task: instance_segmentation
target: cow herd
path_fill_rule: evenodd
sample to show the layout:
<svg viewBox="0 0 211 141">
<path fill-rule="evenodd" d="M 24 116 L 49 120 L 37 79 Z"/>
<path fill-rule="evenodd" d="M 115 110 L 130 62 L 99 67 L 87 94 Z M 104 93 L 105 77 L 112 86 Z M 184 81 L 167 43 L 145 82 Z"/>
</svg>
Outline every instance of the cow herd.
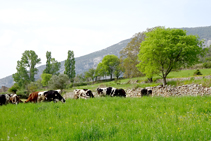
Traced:
<svg viewBox="0 0 211 141">
<path fill-rule="evenodd" d="M 50 101 L 48 102 L 52 101 L 56 102 L 60 101 L 64 103 L 65 103 L 65 99 L 60 95 L 61 91 L 59 90 L 51 90 L 47 91 L 39 92 L 34 92 L 30 94 L 28 98 L 24 103 L 32 102 L 37 103 L 37 102 Z M 19 97 L 15 94 L 2 94 L 4 95 L 0 95 L 0 105 L 11 103 L 14 104 L 23 103 L 23 101 L 21 101 Z"/>
<path fill-rule="evenodd" d="M 97 94 L 100 96 L 110 96 L 112 97 L 117 96 L 122 97 L 126 97 L 126 93 L 124 89 L 117 89 L 113 87 L 107 87 L 105 88 L 97 88 Z M 94 96 L 91 90 L 87 89 L 75 89 L 74 92 L 74 99 L 78 99 L 82 98 L 85 99 L 90 98 L 94 98 Z"/>
<path fill-rule="evenodd" d="M 65 99 L 61 96 L 61 91 L 59 90 L 48 90 L 50 91 L 35 92 L 31 93 L 28 98 L 24 103 L 32 102 L 36 103 L 38 102 L 51 101 L 56 102 L 60 101 L 64 103 L 65 103 Z M 122 97 L 126 97 L 126 93 L 124 89 L 119 89 L 112 87 L 106 87 L 104 88 L 97 88 L 97 94 L 100 96 L 104 96 L 117 97 L 115 96 Z M 15 94 L 4 94 L 0 95 L 0 105 L 11 103 L 14 104 L 23 103 L 19 97 Z M 91 90 L 87 89 L 76 89 L 72 92 L 74 92 L 74 99 L 78 99 L 82 98 L 85 99 L 90 98 L 94 98 L 94 96 Z M 147 96 L 152 95 L 152 90 L 142 89 L 141 92 L 141 96 Z"/>
</svg>

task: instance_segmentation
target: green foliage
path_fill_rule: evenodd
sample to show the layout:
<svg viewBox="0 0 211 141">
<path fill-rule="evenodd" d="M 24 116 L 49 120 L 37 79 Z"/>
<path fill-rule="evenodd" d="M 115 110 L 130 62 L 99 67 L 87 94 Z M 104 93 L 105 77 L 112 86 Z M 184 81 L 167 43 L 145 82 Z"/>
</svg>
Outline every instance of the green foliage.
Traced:
<svg viewBox="0 0 211 141">
<path fill-rule="evenodd" d="M 202 75 L 202 74 L 198 68 L 194 73 L 193 75 Z"/>
<path fill-rule="evenodd" d="M 61 63 L 55 60 L 55 58 L 51 58 L 51 52 L 48 52 L 47 50 L 46 55 L 47 60 L 46 63 L 46 67 L 44 71 L 42 72 L 48 74 L 57 75 L 60 73 L 58 72 L 61 66 Z"/>
<path fill-rule="evenodd" d="M 34 75 L 37 74 L 38 69 L 34 67 L 36 66 L 36 65 L 41 63 L 41 59 L 39 58 L 38 57 L 36 53 L 32 50 L 26 50 L 23 54 L 21 60 L 21 62 L 23 62 L 25 66 L 29 71 L 29 77 L 30 81 L 33 81 L 31 82 L 35 81 Z"/>
<path fill-rule="evenodd" d="M 38 57 L 34 51 L 30 50 L 26 50 L 22 55 L 21 61 L 17 61 L 17 68 L 16 66 L 17 73 L 13 74 L 14 81 L 18 84 L 19 87 L 24 88 L 25 86 L 26 85 L 32 81 L 33 83 L 35 80 L 34 75 L 37 74 L 38 69 L 34 67 L 38 64 L 41 63 L 41 59 L 39 58 Z M 27 71 L 28 70 L 30 71 Z"/>
<path fill-rule="evenodd" d="M 17 68 L 16 66 L 17 73 L 16 73 L 12 75 L 14 80 L 16 83 L 20 88 L 24 88 L 26 84 L 27 85 L 30 81 L 29 76 L 28 74 L 28 71 L 26 69 L 24 64 L 22 63 L 24 62 L 18 61 L 17 62 Z"/>
<path fill-rule="evenodd" d="M 150 32 L 147 32 L 146 35 L 145 41 L 142 42 L 138 56 L 140 62 L 137 66 L 138 69 L 145 74 L 146 74 L 146 76 L 150 78 L 151 77 L 155 74 L 162 74 L 160 75 L 163 79 L 163 85 L 166 85 L 166 78 L 167 76 L 173 69 L 176 70 L 182 67 L 188 67 L 193 65 L 197 63 L 199 59 L 199 55 L 203 55 L 204 51 L 202 48 L 202 41 L 199 41 L 199 37 L 197 37 L 193 35 L 186 35 L 186 31 L 184 31 L 180 29 L 173 29 L 161 27 L 159 27 Z"/>
<path fill-rule="evenodd" d="M 74 52 L 70 50 L 68 52 L 68 56 L 66 61 L 65 59 L 65 69 L 64 74 L 66 74 L 69 78 L 72 83 L 74 82 L 74 78 L 76 73 L 75 72 L 75 63 Z"/>
<path fill-rule="evenodd" d="M 12 85 L 8 90 L 8 92 L 16 94 L 16 91 L 17 93 L 18 89 L 20 89 L 20 88 L 16 82 L 14 85 L 13 83 L 13 87 Z"/>
<path fill-rule="evenodd" d="M 40 87 L 39 83 L 37 82 L 30 82 L 26 87 L 27 91 L 30 93 L 37 91 Z"/>
<path fill-rule="evenodd" d="M 58 75 L 53 75 L 50 80 L 49 79 L 48 86 L 52 89 L 59 89 L 63 90 L 68 85 L 69 81 L 69 77 L 65 74 L 60 74 L 57 76 Z"/>
<path fill-rule="evenodd" d="M 51 79 L 52 75 L 52 74 L 43 73 L 41 76 L 42 80 L 41 82 L 43 86 L 47 86 L 50 79 Z"/>
<path fill-rule="evenodd" d="M 96 77 L 96 70 L 93 68 L 90 69 L 86 72 L 85 73 L 84 71 L 86 80 L 90 80 L 89 79 L 94 82 Z"/>
<path fill-rule="evenodd" d="M 119 65 L 120 63 L 120 61 L 118 57 L 114 55 L 109 55 L 105 56 L 102 60 L 102 62 L 98 65 L 101 66 L 97 68 L 101 68 L 98 70 L 101 70 L 101 73 L 103 69 L 105 73 L 106 72 L 107 75 L 111 75 L 110 76 L 111 81 L 112 79 L 113 74 Z"/>
<path fill-rule="evenodd" d="M 115 140 L 144 140 L 142 141 L 155 140 L 210 140 L 211 136 L 211 132 L 210 128 L 211 118 L 210 119 L 211 108 L 210 104 L 211 98 L 210 96 L 204 97 L 170 97 L 166 98 L 160 97 L 128 98 L 114 98 L 106 97 L 83 100 L 83 99 L 78 100 L 68 99 L 65 104 L 60 102 L 56 104 L 52 102 L 35 104 L 31 103 L 26 104 L 22 103 L 16 106 L 9 104 L 6 106 L 1 106 L 0 111 L 2 113 L 0 117 L 1 124 L 0 135 L 1 140 L 47 140 L 68 140 L 72 141 L 93 140 L 91 141 L 100 140 L 110 141 Z"/>
<path fill-rule="evenodd" d="M 81 83 L 85 81 L 85 75 L 83 74 L 77 74 L 75 78 L 74 77 L 74 82 L 77 83 Z"/>
</svg>

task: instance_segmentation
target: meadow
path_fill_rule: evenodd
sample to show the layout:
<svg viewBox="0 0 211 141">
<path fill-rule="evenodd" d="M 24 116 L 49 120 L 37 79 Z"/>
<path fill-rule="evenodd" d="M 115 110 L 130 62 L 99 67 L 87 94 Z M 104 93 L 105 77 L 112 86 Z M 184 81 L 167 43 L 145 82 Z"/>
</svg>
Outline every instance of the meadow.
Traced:
<svg viewBox="0 0 211 141">
<path fill-rule="evenodd" d="M 31 103 L 15 105 L 10 104 L 0 107 L 0 140 L 13 140 L 15 141 L 24 140 L 28 141 L 53 140 L 71 141 L 76 140 L 86 141 L 91 140 L 110 140 L 108 141 L 116 140 L 120 141 L 125 140 L 203 140 L 211 140 L 211 96 L 206 96 L 202 97 L 169 97 L 165 98 L 161 97 L 151 97 L 133 98 L 103 97 L 84 100 L 84 99 L 75 100 L 73 99 L 67 99 L 66 103 L 52 103 L 54 102 L 46 103 L 36 103 L 38 104 Z"/>
</svg>

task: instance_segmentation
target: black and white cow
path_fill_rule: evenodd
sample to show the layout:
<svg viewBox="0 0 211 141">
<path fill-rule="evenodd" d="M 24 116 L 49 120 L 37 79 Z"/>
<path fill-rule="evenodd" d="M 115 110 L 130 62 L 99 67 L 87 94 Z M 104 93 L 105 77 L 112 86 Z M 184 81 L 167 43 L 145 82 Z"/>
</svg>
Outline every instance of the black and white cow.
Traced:
<svg viewBox="0 0 211 141">
<path fill-rule="evenodd" d="M 141 90 L 141 96 L 148 96 L 152 95 L 152 90 L 149 90 L 144 88 L 144 89 Z"/>
<path fill-rule="evenodd" d="M 90 98 L 94 98 L 94 96 L 91 90 L 87 89 L 75 89 L 74 92 L 74 99 L 78 99 L 82 98 L 85 99 Z"/>
<path fill-rule="evenodd" d="M 115 89 L 114 93 L 111 95 L 113 96 L 126 97 L 126 93 L 124 89 Z"/>
<path fill-rule="evenodd" d="M 5 105 L 9 103 L 10 101 L 10 95 L 8 94 L 4 94 L 0 95 L 0 105 L 6 104 Z"/>
<path fill-rule="evenodd" d="M 117 88 L 111 87 L 108 87 L 104 88 L 97 88 L 97 91 L 98 95 L 104 96 L 108 95 L 106 96 L 112 96 L 114 93 L 116 89 Z"/>
<path fill-rule="evenodd" d="M 55 102 L 60 101 L 64 103 L 65 103 L 65 99 L 58 93 L 59 92 L 54 90 L 51 90 L 44 92 L 44 96 L 45 96 L 47 101 L 54 101 Z"/>
</svg>

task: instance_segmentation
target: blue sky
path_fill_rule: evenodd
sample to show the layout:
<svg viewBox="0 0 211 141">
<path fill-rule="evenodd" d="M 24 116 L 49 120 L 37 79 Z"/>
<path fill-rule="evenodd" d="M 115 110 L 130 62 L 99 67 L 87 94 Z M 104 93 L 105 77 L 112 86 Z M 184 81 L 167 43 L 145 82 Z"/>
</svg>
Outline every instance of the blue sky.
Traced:
<svg viewBox="0 0 211 141">
<path fill-rule="evenodd" d="M 211 10 L 211 0 L 127 0 L 47 0 L 0 0 L 0 44 L 1 54 L 0 59 L 1 69 L 0 78 L 3 78 L 16 72 L 17 61 L 21 59 L 22 53 L 26 50 L 34 50 L 41 60 L 41 64 L 45 64 L 46 60 L 46 51 L 51 51 L 52 57 L 59 61 L 62 61 L 66 59 L 68 50 L 73 50 L 76 58 L 105 48 L 121 41 L 132 37 L 135 33 L 144 31 L 148 28 L 159 26 L 171 27 L 170 28 L 210 26 L 211 20 L 210 16 Z"/>
</svg>

